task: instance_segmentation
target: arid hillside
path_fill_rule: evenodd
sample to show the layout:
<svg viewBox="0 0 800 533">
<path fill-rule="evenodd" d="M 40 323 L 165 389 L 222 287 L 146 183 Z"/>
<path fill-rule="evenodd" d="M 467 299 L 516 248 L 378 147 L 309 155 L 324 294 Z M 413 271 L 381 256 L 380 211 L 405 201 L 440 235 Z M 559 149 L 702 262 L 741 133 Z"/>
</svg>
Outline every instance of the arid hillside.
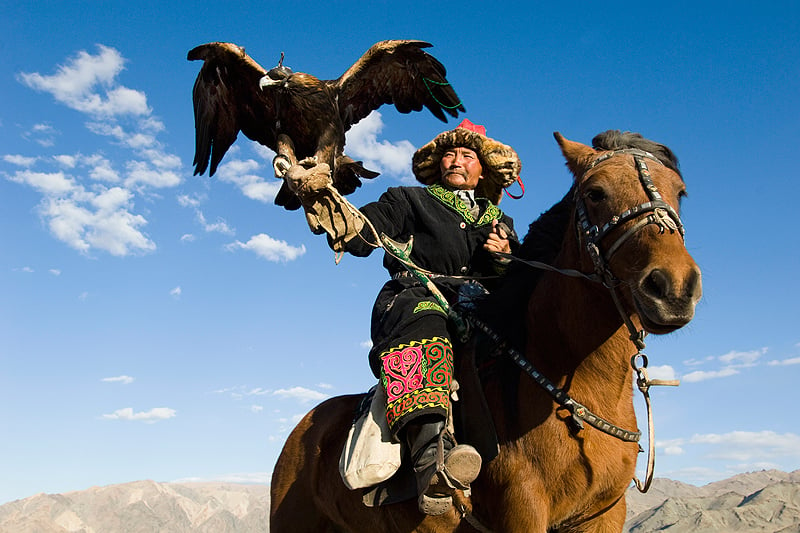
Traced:
<svg viewBox="0 0 800 533">
<path fill-rule="evenodd" d="M 0 533 L 189 533 L 263 533 L 268 530 L 268 487 L 261 485 L 247 485 L 220 483 L 160 483 L 152 481 L 138 481 L 61 494 L 39 494 L 0 506 Z M 628 517 L 625 533 L 642 533 L 660 531 L 682 533 L 743 532 L 800 533 L 800 471 L 789 473 L 772 470 L 741 474 L 725 480 L 699 487 L 667 479 L 656 479 L 647 494 L 641 494 L 633 487 L 627 493 Z"/>
</svg>

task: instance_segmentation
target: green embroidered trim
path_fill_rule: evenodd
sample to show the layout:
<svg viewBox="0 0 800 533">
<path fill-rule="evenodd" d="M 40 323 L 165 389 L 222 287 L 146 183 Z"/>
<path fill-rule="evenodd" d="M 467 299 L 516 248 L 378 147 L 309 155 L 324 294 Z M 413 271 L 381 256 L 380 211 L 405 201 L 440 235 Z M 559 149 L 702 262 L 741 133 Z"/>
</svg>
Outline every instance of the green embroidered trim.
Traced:
<svg viewBox="0 0 800 533">
<path fill-rule="evenodd" d="M 434 343 L 441 343 L 449 347 L 452 347 L 451 341 L 446 337 L 436 336 L 430 339 L 414 340 L 409 341 L 407 344 L 400 344 L 383 351 L 378 358 L 382 358 L 388 354 L 395 351 L 401 351 L 407 348 Z"/>
<path fill-rule="evenodd" d="M 476 221 L 465 204 L 456 196 L 454 192 L 445 188 L 437 183 L 428 187 L 427 190 L 432 196 L 448 207 L 461 215 L 467 222 L 472 223 Z"/>
<path fill-rule="evenodd" d="M 500 220 L 503 215 L 502 211 L 498 207 L 491 203 L 489 203 L 488 207 L 478 221 L 477 224 L 479 226 L 486 224 L 490 224 L 494 220 Z"/>
<path fill-rule="evenodd" d="M 428 193 L 445 205 L 457 213 L 461 215 L 464 220 L 470 223 L 474 223 L 478 226 L 491 223 L 492 220 L 499 220 L 503 214 L 501 210 L 490 202 L 487 208 L 476 223 L 475 219 L 463 201 L 452 191 L 447 189 L 440 184 L 436 183 L 427 187 Z"/>
<path fill-rule="evenodd" d="M 420 301 L 417 305 L 413 311 L 414 314 L 424 311 L 431 310 L 438 311 L 446 315 L 446 312 L 438 303 L 429 301 Z"/>
</svg>

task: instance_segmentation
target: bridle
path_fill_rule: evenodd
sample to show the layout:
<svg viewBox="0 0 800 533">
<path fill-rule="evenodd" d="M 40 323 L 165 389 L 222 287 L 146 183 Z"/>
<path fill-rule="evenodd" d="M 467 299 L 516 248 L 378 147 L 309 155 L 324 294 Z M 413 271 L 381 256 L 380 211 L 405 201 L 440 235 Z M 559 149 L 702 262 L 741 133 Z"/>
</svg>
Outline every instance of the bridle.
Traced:
<svg viewBox="0 0 800 533">
<path fill-rule="evenodd" d="M 636 205 L 617 215 L 601 226 L 590 222 L 584 200 L 580 193 L 580 189 L 576 186 L 574 196 L 579 241 L 583 241 L 586 250 L 593 264 L 595 273 L 603 285 L 610 290 L 616 306 L 631 334 L 630 338 L 639 350 L 644 349 L 644 332 L 635 328 L 623 308 L 616 292 L 616 288 L 621 282 L 612 272 L 609 265 L 611 258 L 627 240 L 643 228 L 652 224 L 658 226 L 660 234 L 678 232 L 684 238 L 685 230 L 679 215 L 671 205 L 664 200 L 653 182 L 646 160 L 649 159 L 663 165 L 662 161 L 648 151 L 632 148 L 628 148 L 607 152 L 592 161 L 578 181 L 582 180 L 588 172 L 604 162 L 618 155 L 632 155 L 640 182 L 648 197 L 649 201 Z M 600 242 L 613 231 L 629 221 L 639 219 L 612 243 L 603 254 L 600 248 Z"/>
</svg>

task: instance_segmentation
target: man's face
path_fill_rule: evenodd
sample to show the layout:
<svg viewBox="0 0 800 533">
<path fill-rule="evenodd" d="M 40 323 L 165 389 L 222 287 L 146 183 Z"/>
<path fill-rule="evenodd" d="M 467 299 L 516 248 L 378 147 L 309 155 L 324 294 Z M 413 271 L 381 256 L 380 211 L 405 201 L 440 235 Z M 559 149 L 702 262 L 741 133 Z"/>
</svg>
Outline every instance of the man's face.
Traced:
<svg viewBox="0 0 800 533">
<path fill-rule="evenodd" d="M 456 189 L 469 190 L 475 189 L 480 179 L 482 179 L 482 167 L 477 155 L 473 150 L 463 147 L 457 147 L 446 150 L 443 155 L 440 163 L 440 167 L 442 174 L 441 180 L 442 184 Z"/>
</svg>

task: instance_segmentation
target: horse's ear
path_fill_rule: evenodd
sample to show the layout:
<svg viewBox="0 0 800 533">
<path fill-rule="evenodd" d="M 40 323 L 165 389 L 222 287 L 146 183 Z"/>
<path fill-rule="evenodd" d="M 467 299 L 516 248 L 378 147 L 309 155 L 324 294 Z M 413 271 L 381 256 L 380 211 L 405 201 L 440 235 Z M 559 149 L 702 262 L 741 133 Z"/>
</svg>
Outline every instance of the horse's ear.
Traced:
<svg viewBox="0 0 800 533">
<path fill-rule="evenodd" d="M 577 178 L 583 175 L 596 151 L 591 147 L 575 141 L 571 141 L 565 138 L 558 132 L 554 132 L 553 135 L 560 147 L 563 155 L 566 159 L 568 167 L 573 174 Z"/>
</svg>

